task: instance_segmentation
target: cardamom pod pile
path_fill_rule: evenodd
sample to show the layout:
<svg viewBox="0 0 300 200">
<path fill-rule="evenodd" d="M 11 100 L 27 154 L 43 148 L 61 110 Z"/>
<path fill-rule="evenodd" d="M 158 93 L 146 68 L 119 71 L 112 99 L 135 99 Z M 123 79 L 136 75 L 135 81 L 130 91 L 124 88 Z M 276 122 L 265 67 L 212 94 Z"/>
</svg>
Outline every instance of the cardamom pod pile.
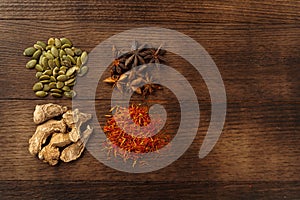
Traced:
<svg viewBox="0 0 300 200">
<path fill-rule="evenodd" d="M 88 57 L 87 52 L 73 46 L 72 42 L 66 38 L 49 38 L 47 44 L 41 41 L 38 41 L 31 47 L 26 48 L 23 53 L 26 56 L 31 57 L 31 60 L 26 63 L 26 68 L 31 69 L 35 68 L 37 72 L 36 73 L 36 77 L 39 81 L 34 84 L 33 89 L 37 97 L 45 97 L 49 94 L 54 97 L 59 98 L 63 96 L 68 98 L 72 98 L 76 96 L 76 92 L 72 89 L 76 82 L 76 76 L 82 76 L 86 74 L 89 68 L 85 64 L 87 63 Z"/>
<path fill-rule="evenodd" d="M 150 63 L 155 63 L 157 64 L 166 62 L 164 56 L 166 52 L 165 50 L 161 49 L 161 46 L 157 48 L 147 48 L 147 45 L 139 45 L 137 41 L 134 41 L 131 47 L 131 51 L 122 55 L 120 51 L 114 46 L 112 48 L 114 60 L 109 66 L 111 76 L 107 78 L 103 81 L 110 84 L 111 84 L 115 87 L 121 92 L 125 90 L 131 90 L 136 93 L 145 96 L 152 94 L 155 90 L 163 88 L 160 85 L 151 83 L 152 77 L 147 74 L 140 77 L 137 72 L 133 70 L 128 74 L 127 72 L 132 69 L 138 66 Z M 146 83 L 141 87 L 137 87 L 134 85 L 138 85 L 141 83 Z M 141 67 L 138 71 L 142 71 L 145 68 Z"/>
</svg>

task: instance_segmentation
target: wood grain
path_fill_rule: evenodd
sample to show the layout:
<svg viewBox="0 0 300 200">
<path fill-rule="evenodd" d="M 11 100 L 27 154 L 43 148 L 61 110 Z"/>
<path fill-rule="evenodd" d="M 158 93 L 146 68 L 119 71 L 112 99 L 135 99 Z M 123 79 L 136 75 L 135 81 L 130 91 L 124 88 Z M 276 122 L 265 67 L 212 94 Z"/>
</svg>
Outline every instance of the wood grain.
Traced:
<svg viewBox="0 0 300 200">
<path fill-rule="evenodd" d="M 63 199 L 67 198 L 76 199 L 255 199 L 300 199 L 300 117 L 299 113 L 300 107 L 300 37 L 300 1 L 288 0 L 252 0 L 242 1 L 232 0 L 174 1 L 164 0 L 160 1 L 146 0 L 141 3 L 137 0 L 79 1 L 39 1 L 1 0 L 0 5 L 0 134 L 1 138 L 0 143 L 0 199 Z M 36 98 L 31 89 L 35 81 L 34 71 L 25 68 L 27 58 L 22 55 L 23 49 L 31 45 L 37 40 L 45 41 L 50 37 L 69 37 L 76 46 L 90 52 L 101 42 L 114 35 L 128 29 L 153 26 L 173 29 L 189 36 L 202 45 L 211 56 L 218 67 L 226 89 L 228 107 L 226 120 L 221 137 L 211 153 L 201 161 L 198 157 L 198 151 L 209 126 L 211 110 L 210 96 L 204 81 L 188 63 L 177 55 L 167 54 L 168 63 L 186 77 L 196 93 L 201 113 L 201 118 L 197 135 L 188 150 L 176 161 L 165 168 L 145 174 L 133 174 L 117 171 L 101 164 L 86 150 L 80 159 L 72 163 L 63 163 L 55 167 L 50 167 L 28 154 L 28 141 L 35 128 L 32 119 L 32 113 L 36 104 L 51 102 L 71 106 L 72 101 L 64 99 L 57 100 L 52 98 L 40 99 Z M 168 129 L 176 132 L 180 116 L 180 111 L 177 100 L 171 92 L 166 88 L 145 100 L 148 104 L 159 103 L 165 106 L 169 114 Z M 105 120 L 102 116 L 109 110 L 111 87 L 99 81 L 95 102 L 98 118 L 102 126 Z M 89 105 L 95 99 L 87 99 L 78 95 L 86 108 L 93 110 Z M 142 102 L 141 98 L 134 96 L 132 102 Z"/>
<path fill-rule="evenodd" d="M 0 189 L 4 188 L 3 193 L 6 199 L 22 199 L 26 198 L 49 199 L 63 199 L 67 196 L 71 199 L 92 198 L 96 197 L 103 199 L 155 199 L 159 198 L 164 199 L 242 199 L 250 200 L 255 199 L 272 199 L 276 200 L 287 199 L 298 199 L 298 193 L 300 186 L 298 182 L 225 182 L 157 182 L 159 181 L 151 182 L 146 181 L 140 182 L 129 182 L 125 181 L 117 182 L 79 181 L 75 182 L 65 181 L 21 181 L 16 184 L 14 182 L 6 181 L 1 183 L 0 184 Z"/>
<path fill-rule="evenodd" d="M 299 104 L 275 103 L 271 105 L 267 104 L 247 103 L 229 103 L 226 122 L 222 136 L 212 152 L 204 159 L 200 160 L 197 155 L 210 120 L 210 105 L 200 105 L 201 113 L 201 119 L 197 136 L 190 148 L 180 159 L 164 169 L 146 174 L 129 174 L 111 169 L 100 163 L 86 151 L 83 157 L 70 165 L 65 163 L 57 167 L 50 167 L 28 154 L 28 140 L 33 133 L 35 126 L 32 122 L 32 114 L 35 104 L 47 101 L 0 101 L 1 115 L 4 119 L 10 119 L 3 124 L 0 132 L 2 136 L 2 149 L 10 149 L 0 159 L 2 163 L 0 177 L 4 180 L 81 180 L 123 181 L 125 175 L 127 181 L 143 180 L 162 181 L 204 181 L 257 181 L 261 180 L 268 181 L 299 181 L 298 173 L 300 169 L 300 163 L 296 161 L 300 153 L 299 147 L 300 143 L 299 136 L 300 127 L 299 116 L 294 111 L 299 109 Z M 171 122 L 168 127 L 171 131 L 179 123 L 178 115 L 179 111 L 175 103 L 167 102 L 168 120 Z M 96 104 L 99 111 L 103 116 L 109 108 L 109 101 L 98 100 Z M 70 102 L 60 100 L 60 104 L 69 106 Z M 89 108 L 90 102 L 86 101 L 85 106 Z M 11 127 L 15 127 L 13 133 L 10 133 Z M 103 121 L 101 116 L 97 116 L 99 121 Z"/>
<path fill-rule="evenodd" d="M 133 0 L 127 1 L 123 0 L 95 1 L 91 0 L 85 1 L 72 1 L 68 0 L 63 2 L 56 0 L 49 2 L 41 2 L 14 0 L 13 1 L 5 0 L 0 3 L 0 19 L 19 19 L 17 20 L 29 19 L 56 20 L 54 21 L 67 20 L 75 20 L 79 21 L 86 20 L 93 20 L 104 21 L 113 23 L 129 22 L 142 23 L 155 22 L 163 22 L 167 24 L 174 23 L 188 23 L 186 22 L 197 23 L 201 22 L 208 23 L 212 22 L 223 23 L 229 22 L 238 23 L 278 23 L 282 24 L 299 22 L 299 13 L 300 5 L 299 1 L 287 0 L 275 0 L 261 1 L 257 0 L 247 1 L 241 1 L 229 0 L 223 1 L 213 0 L 195 1 L 191 0 L 183 1 L 175 1 L 163 0 L 158 2 L 153 0 L 145 0 L 142 4 L 137 0 Z"/>
<path fill-rule="evenodd" d="M 185 30 L 189 30 L 188 35 L 203 45 L 210 54 L 218 67 L 222 76 L 226 90 L 228 101 L 232 102 L 247 101 L 299 101 L 299 96 L 300 68 L 297 67 L 299 62 L 300 40 L 299 41 L 300 29 L 296 24 L 292 25 L 274 25 L 266 26 L 230 25 L 198 24 L 191 30 L 188 25 L 175 25 L 167 27 L 180 31 Z M 56 22 L 51 21 L 44 24 L 42 22 L 30 21 L 0 21 L 0 27 L 4 32 L 2 36 L 3 40 L 0 45 L 0 49 L 5 49 L 2 54 L 6 61 L 0 64 L 7 69 L 0 72 L 0 84 L 4 95 L 0 95 L 0 99 L 21 99 L 25 98 L 36 99 L 31 90 L 31 86 L 35 83 L 34 70 L 28 70 L 24 67 L 29 58 L 22 56 L 23 49 L 32 45 L 38 39 L 46 41 L 49 34 L 59 37 L 65 36 L 71 38 L 73 42 L 76 46 L 84 49 L 90 51 L 101 42 L 117 32 L 118 28 L 125 31 L 126 27 L 118 25 L 112 31 L 109 24 L 94 22 L 76 22 L 72 21 L 66 22 Z M 201 100 L 210 102 L 209 95 L 202 95 L 207 93 L 207 89 L 200 76 L 195 77 L 195 70 L 184 61 L 169 55 L 169 65 L 176 69 L 185 76 L 194 88 L 197 95 Z M 111 93 L 110 87 L 101 87 L 104 93 Z M 140 27 L 133 24 L 128 23 L 127 27 Z M 38 33 L 35 29 L 36 24 L 40 24 Z M 102 96 L 96 96 L 100 99 L 105 98 Z M 94 27 L 92 32 L 89 27 Z M 18 38 L 18 42 L 15 42 L 15 38 Z M 87 91 L 89 86 L 87 83 Z"/>
</svg>

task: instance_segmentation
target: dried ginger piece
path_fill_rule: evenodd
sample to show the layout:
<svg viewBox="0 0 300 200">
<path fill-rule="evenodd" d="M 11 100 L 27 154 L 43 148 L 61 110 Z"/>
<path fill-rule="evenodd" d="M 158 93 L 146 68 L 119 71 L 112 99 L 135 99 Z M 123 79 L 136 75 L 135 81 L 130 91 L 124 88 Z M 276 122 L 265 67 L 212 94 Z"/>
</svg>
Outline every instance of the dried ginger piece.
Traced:
<svg viewBox="0 0 300 200">
<path fill-rule="evenodd" d="M 88 114 L 80 112 L 79 111 L 78 109 L 73 110 L 75 111 L 69 110 L 63 114 L 63 117 L 62 117 L 65 122 L 71 129 L 70 133 L 70 138 L 72 142 L 77 142 L 80 138 L 80 130 L 81 126 L 89 120 L 92 118 L 91 114 Z"/>
<path fill-rule="evenodd" d="M 60 152 L 58 147 L 63 147 L 71 143 L 72 142 L 69 137 L 69 134 L 65 133 L 54 133 L 48 145 L 43 148 L 39 153 L 38 155 L 39 159 L 50 164 L 51 165 L 55 165 L 58 163 L 60 156 Z"/>
<path fill-rule="evenodd" d="M 33 115 L 33 119 L 34 123 L 39 124 L 43 123 L 44 122 L 57 116 L 61 115 L 65 112 L 67 111 L 67 107 L 63 106 L 61 106 L 57 104 L 47 103 L 49 104 L 40 105 L 36 105 L 35 110 Z"/>
<path fill-rule="evenodd" d="M 70 135 L 67 133 L 54 133 L 52 136 L 52 137 L 49 144 L 50 145 L 54 147 L 63 147 L 73 142 L 70 139 Z"/>
<path fill-rule="evenodd" d="M 29 141 L 29 152 L 33 155 L 37 155 L 40 150 L 41 152 L 41 148 L 43 144 L 45 144 L 46 141 L 48 137 L 52 134 L 56 132 L 66 132 L 66 125 L 63 120 L 49 120 L 43 124 L 39 125 L 36 130 L 36 131 Z"/>
<path fill-rule="evenodd" d="M 67 147 L 63 150 L 61 154 L 60 159 L 65 162 L 69 162 L 75 160 L 80 157 L 90 136 L 93 131 L 93 128 L 92 128 L 88 125 L 86 129 L 82 134 L 82 139 L 81 139 Z"/>
<path fill-rule="evenodd" d="M 56 148 L 49 145 L 45 146 L 39 153 L 38 156 L 40 160 L 44 160 L 43 161 L 48 163 L 53 166 L 54 165 L 58 164 L 60 156 L 60 153 L 59 148 Z"/>
</svg>

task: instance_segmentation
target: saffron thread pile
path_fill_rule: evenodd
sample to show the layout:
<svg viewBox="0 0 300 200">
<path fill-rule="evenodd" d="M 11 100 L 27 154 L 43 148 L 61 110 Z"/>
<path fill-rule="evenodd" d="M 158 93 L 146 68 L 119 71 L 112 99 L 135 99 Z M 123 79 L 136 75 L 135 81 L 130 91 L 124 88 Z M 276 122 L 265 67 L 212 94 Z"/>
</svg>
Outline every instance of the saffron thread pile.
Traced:
<svg viewBox="0 0 300 200">
<path fill-rule="evenodd" d="M 159 153 L 159 149 L 167 145 L 171 140 L 171 136 L 163 131 L 159 132 L 158 128 L 162 126 L 163 121 L 158 117 L 151 119 L 148 112 L 150 107 L 143 105 L 137 105 L 133 104 L 129 106 L 128 112 L 125 112 L 126 108 L 121 107 L 117 107 L 113 116 L 109 115 L 105 126 L 104 127 L 104 131 L 107 138 L 105 146 L 107 150 L 107 154 L 109 157 L 112 153 L 116 157 L 121 157 L 125 162 L 129 159 L 133 159 L 133 168 L 142 153 L 155 152 Z M 119 126 L 124 127 L 129 125 L 133 123 L 139 126 L 135 129 L 131 129 L 129 134 L 127 133 Z M 145 128 L 143 132 L 140 131 L 140 126 Z M 159 133 L 155 135 L 152 134 L 158 132 Z M 120 122 L 118 125 L 116 121 Z"/>
</svg>

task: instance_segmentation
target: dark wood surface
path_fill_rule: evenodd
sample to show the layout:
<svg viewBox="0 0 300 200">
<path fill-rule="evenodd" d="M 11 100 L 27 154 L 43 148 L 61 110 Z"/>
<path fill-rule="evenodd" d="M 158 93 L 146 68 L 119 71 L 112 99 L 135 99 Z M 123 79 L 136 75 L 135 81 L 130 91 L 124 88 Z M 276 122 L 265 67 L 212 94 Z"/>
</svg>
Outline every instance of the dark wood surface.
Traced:
<svg viewBox="0 0 300 200">
<path fill-rule="evenodd" d="M 67 198 L 76 199 L 100 198 L 105 199 L 193 199 L 300 199 L 300 37 L 300 1 L 289 0 L 243 1 L 232 0 L 222 1 L 142 1 L 78 1 L 15 1 L 1 0 L 0 5 L 0 68 L 0 133 L 1 137 L 0 178 L 0 199 L 63 199 Z M 157 171 L 143 174 L 131 174 L 117 171 L 99 163 L 87 150 L 79 160 L 51 167 L 28 154 L 28 140 L 36 128 L 32 121 L 32 114 L 36 104 L 54 102 L 71 106 L 71 101 L 66 99 L 56 100 L 51 98 L 41 99 L 36 98 L 31 89 L 35 79 L 33 71 L 25 69 L 27 59 L 22 54 L 24 48 L 31 45 L 37 40 L 46 40 L 50 37 L 68 37 L 80 48 L 90 51 L 102 41 L 117 33 L 133 28 L 154 26 L 173 29 L 186 34 L 201 44 L 209 53 L 219 68 L 226 89 L 228 105 L 226 121 L 221 137 L 211 153 L 201 161 L 198 157 L 199 148 L 209 125 L 211 106 L 208 91 L 203 80 L 189 67 L 185 67 L 184 61 L 179 61 L 170 55 L 170 65 L 178 70 L 189 80 L 197 95 L 201 112 L 201 119 L 197 136 L 188 150 L 176 161 L 167 167 Z M 166 104 L 172 122 L 169 128 L 176 127 L 180 113 L 174 99 L 169 100 L 170 91 L 163 90 L 148 99 Z M 96 106 L 104 113 L 109 107 L 109 96 L 96 94 Z M 112 91 L 107 85 L 100 84 L 98 89 L 108 94 Z M 141 100 L 135 97 L 134 101 Z"/>
</svg>

